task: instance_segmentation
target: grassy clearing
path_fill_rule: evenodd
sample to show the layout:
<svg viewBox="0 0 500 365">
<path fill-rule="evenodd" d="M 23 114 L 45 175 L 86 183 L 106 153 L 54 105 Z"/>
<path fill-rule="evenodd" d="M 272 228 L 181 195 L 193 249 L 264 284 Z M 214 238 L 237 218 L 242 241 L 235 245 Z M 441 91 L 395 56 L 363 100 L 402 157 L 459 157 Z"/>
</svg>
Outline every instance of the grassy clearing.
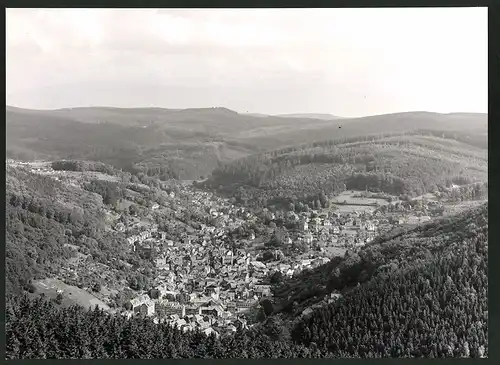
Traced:
<svg viewBox="0 0 500 365">
<path fill-rule="evenodd" d="M 110 310 L 109 306 L 91 294 L 84 290 L 73 286 L 68 285 L 57 279 L 43 279 L 33 283 L 37 289 L 38 294 L 44 293 L 49 298 L 56 298 L 60 292 L 63 296 L 62 306 L 67 307 L 74 305 L 79 305 L 85 308 L 94 308 L 96 305 L 105 310 Z"/>
</svg>

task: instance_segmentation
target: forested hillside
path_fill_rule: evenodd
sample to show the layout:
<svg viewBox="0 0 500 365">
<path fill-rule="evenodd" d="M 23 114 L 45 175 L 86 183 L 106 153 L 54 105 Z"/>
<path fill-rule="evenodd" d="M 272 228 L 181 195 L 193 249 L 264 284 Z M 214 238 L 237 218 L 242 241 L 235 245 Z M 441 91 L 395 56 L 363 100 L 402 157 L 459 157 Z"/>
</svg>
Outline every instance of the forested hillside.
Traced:
<svg viewBox="0 0 500 365">
<path fill-rule="evenodd" d="M 235 112 L 225 108 L 207 108 L 178 110 L 157 108 L 132 108 L 128 109 L 100 107 L 51 110 L 31 110 L 6 107 L 7 157 L 22 160 L 49 159 L 76 159 L 100 161 L 132 172 L 135 168 L 150 175 L 160 169 L 164 169 L 156 177 L 167 178 L 171 177 L 190 180 L 209 175 L 219 165 L 250 155 L 283 147 L 334 139 L 363 136 L 372 133 L 407 132 L 418 128 L 453 132 L 457 138 L 463 137 L 468 143 L 487 145 L 487 114 L 402 113 L 360 118 L 329 120 L 306 118 L 268 117 L 264 118 Z"/>
<path fill-rule="evenodd" d="M 63 309 L 41 299 L 33 301 L 25 297 L 8 298 L 6 312 L 7 358 L 184 358 L 345 357 L 488 357 L 488 339 L 487 278 L 488 268 L 487 247 L 487 210 L 485 206 L 445 221 L 438 222 L 402 235 L 376 242 L 364 250 L 373 263 L 362 260 L 363 264 L 351 262 L 349 271 L 340 270 L 346 280 L 342 285 L 355 282 L 363 270 L 368 277 L 370 269 L 379 269 L 372 279 L 345 293 L 337 302 L 320 308 L 290 326 L 274 313 L 265 322 L 249 330 L 240 330 L 233 336 L 217 338 L 196 332 L 183 333 L 164 324 L 155 325 L 150 319 L 137 318 L 127 319 L 97 311 L 86 312 L 76 307 Z M 380 270 L 381 264 L 389 270 Z M 390 267 L 383 264 L 390 261 Z"/>
<path fill-rule="evenodd" d="M 129 250 L 124 250 L 125 234 L 111 230 L 106 225 L 107 218 L 106 210 L 116 205 L 118 200 L 133 193 L 128 187 L 138 189 L 135 184 L 91 178 L 80 187 L 71 183 L 59 181 L 53 177 L 30 172 L 28 168 L 6 166 L 6 199 L 5 203 L 6 215 L 6 292 L 19 294 L 24 290 L 32 290 L 31 281 L 43 278 L 56 276 L 62 267 L 66 266 L 68 261 L 76 256 L 87 255 L 94 261 L 109 265 L 112 272 L 116 274 L 109 284 L 114 285 L 119 283 L 121 278 L 144 277 L 136 268 L 150 270 L 152 263 L 130 255 Z M 107 170 L 111 167 L 100 164 L 95 165 L 78 161 L 57 162 L 52 165 L 58 168 L 74 168 L 74 171 L 88 169 Z M 90 286 L 103 280 L 90 273 L 81 274 L 73 285 Z M 137 196 L 139 202 L 143 197 L 147 199 L 157 199 L 156 188 L 144 186 L 148 189 Z M 131 207 L 138 213 L 148 208 L 134 203 Z M 127 266 L 128 261 L 133 264 Z"/>
<path fill-rule="evenodd" d="M 72 251 L 67 245 L 79 242 L 96 253 L 100 248 L 97 240 L 108 243 L 104 247 L 113 247 L 113 241 L 107 239 L 103 223 L 102 198 L 97 195 L 84 190 L 69 187 L 47 176 L 36 175 L 22 169 L 8 167 L 6 173 L 6 292 L 20 292 L 23 288 L 26 289 L 30 279 L 47 276 L 57 271 L 61 264 L 72 256 Z"/>
<path fill-rule="evenodd" d="M 443 114 L 427 112 L 408 112 L 355 118 L 340 119 L 321 124 L 301 121 L 300 128 L 289 128 L 279 133 L 279 138 L 272 134 L 265 134 L 253 135 L 249 132 L 244 133 L 248 143 L 258 143 L 271 149 L 279 148 L 281 146 L 296 146 L 302 143 L 309 143 L 331 139 L 345 138 L 382 133 L 399 133 L 418 130 L 447 131 L 457 135 L 463 134 L 466 138 L 481 140 L 483 144 L 487 146 L 488 115 L 476 113 L 457 113 Z"/>
<path fill-rule="evenodd" d="M 293 332 L 292 337 L 295 341 L 308 345 L 313 342 L 324 351 L 343 352 L 351 356 L 366 357 L 480 357 L 488 354 L 488 325 L 487 278 L 488 268 L 486 236 L 484 234 L 466 239 L 463 243 L 452 244 L 443 253 L 434 256 L 426 262 L 411 267 L 387 278 L 380 277 L 355 289 L 337 303 L 317 310 L 309 317 L 300 322 Z"/>
<path fill-rule="evenodd" d="M 236 197 L 242 203 L 265 205 L 297 203 L 297 201 L 310 202 L 320 194 L 334 195 L 346 189 L 367 189 L 411 197 L 451 186 L 451 184 L 463 185 L 487 180 L 487 149 L 481 147 L 477 141 L 460 134 L 434 131 L 420 131 L 405 133 L 381 134 L 368 136 L 345 138 L 278 150 L 244 158 L 224 165 L 215 170 L 205 186 Z"/>
</svg>

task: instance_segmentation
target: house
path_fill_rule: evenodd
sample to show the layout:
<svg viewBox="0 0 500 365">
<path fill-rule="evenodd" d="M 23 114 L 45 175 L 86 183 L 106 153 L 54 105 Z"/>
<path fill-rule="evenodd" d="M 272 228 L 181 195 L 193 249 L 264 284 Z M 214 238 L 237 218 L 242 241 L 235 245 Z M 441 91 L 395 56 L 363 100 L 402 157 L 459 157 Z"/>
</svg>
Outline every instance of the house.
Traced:
<svg viewBox="0 0 500 365">
<path fill-rule="evenodd" d="M 265 269 L 266 267 L 266 266 L 263 262 L 257 261 L 251 261 L 250 263 L 254 268 L 259 269 Z"/>
<path fill-rule="evenodd" d="M 206 329 L 202 332 L 207 336 L 209 336 L 213 335 L 217 338 L 219 337 L 219 333 L 211 328 L 212 327 L 210 327 Z"/>
<path fill-rule="evenodd" d="M 221 257 L 221 261 L 223 265 L 232 265 L 234 261 L 234 256 L 232 251 L 230 250 L 228 251 L 227 251 L 225 255 Z"/>
<path fill-rule="evenodd" d="M 307 316 L 313 313 L 313 308 L 312 310 L 309 306 L 309 308 L 306 308 L 302 313 L 303 316 Z"/>
<path fill-rule="evenodd" d="M 366 240 L 356 238 L 355 241 L 355 246 L 360 247 L 365 245 L 366 241 Z"/>
<path fill-rule="evenodd" d="M 242 312 L 247 310 L 253 306 L 254 302 L 252 301 L 240 301 L 236 303 L 236 311 L 238 312 Z"/>
<path fill-rule="evenodd" d="M 179 293 L 175 291 L 170 291 L 164 290 L 160 293 L 162 293 L 162 297 L 171 301 L 175 301 Z"/>
<path fill-rule="evenodd" d="M 248 328 L 247 321 L 246 319 L 239 317 L 238 317 L 234 323 L 234 326 L 238 329 L 246 329 Z"/>
<path fill-rule="evenodd" d="M 122 315 L 123 316 L 128 319 L 130 319 L 134 314 L 134 312 L 132 311 L 125 311 L 121 313 Z"/>
<path fill-rule="evenodd" d="M 291 268 L 292 267 L 288 264 L 286 264 L 280 263 L 278 266 L 278 270 L 282 272 L 286 272 L 287 270 Z"/>
<path fill-rule="evenodd" d="M 365 226 L 365 228 L 366 230 L 371 232 L 375 231 L 376 227 L 375 227 L 374 223 L 371 222 L 367 222 Z"/>
<path fill-rule="evenodd" d="M 235 305 L 234 301 L 230 301 L 232 302 L 228 302 L 226 306 L 228 311 L 230 311 L 232 313 L 236 312 L 236 303 Z"/>
<path fill-rule="evenodd" d="M 205 288 L 205 294 L 209 296 L 214 299 L 218 299 L 219 297 L 220 291 L 220 287 L 215 285 L 210 285 Z"/>
<path fill-rule="evenodd" d="M 145 240 L 151 237 L 151 231 L 147 230 L 142 232 L 139 235 L 139 236 L 141 240 Z"/>
<path fill-rule="evenodd" d="M 419 218 L 414 216 L 410 216 L 409 218 L 408 216 L 408 224 L 418 224 L 419 222 Z"/>
<path fill-rule="evenodd" d="M 151 208 L 152 210 L 156 210 L 160 208 L 160 205 L 158 203 L 154 203 Z"/>
<path fill-rule="evenodd" d="M 185 320 L 181 318 L 181 319 L 176 320 L 175 323 L 179 328 L 183 328 L 182 327 L 187 325 L 187 324 L 186 320 Z"/>
<path fill-rule="evenodd" d="M 334 303 L 335 302 L 342 297 L 342 295 L 338 293 L 331 293 L 329 297 L 328 295 L 326 298 L 328 304 Z"/>
<path fill-rule="evenodd" d="M 420 218 L 420 222 L 426 222 L 430 221 L 430 217 L 428 216 L 421 216 Z"/>
<path fill-rule="evenodd" d="M 140 296 L 135 298 L 130 301 L 130 304 L 134 313 L 138 313 L 140 312 L 140 308 L 142 305 L 143 304 L 150 302 L 151 300 L 148 295 L 142 295 Z"/>
<path fill-rule="evenodd" d="M 146 302 L 141 304 L 138 308 L 139 308 L 138 313 L 142 315 L 148 316 L 152 316 L 155 312 L 155 303 L 152 301 L 148 301 Z"/>
<path fill-rule="evenodd" d="M 258 294 L 256 295 L 261 297 L 264 296 L 269 296 L 271 293 L 271 286 L 269 285 L 255 285 L 253 289 L 254 293 Z"/>
<path fill-rule="evenodd" d="M 216 303 L 213 301 L 209 301 L 208 303 L 202 304 L 199 308 L 199 315 L 211 315 L 217 318 L 217 317 L 221 317 L 224 311 L 221 305 Z"/>
<path fill-rule="evenodd" d="M 301 263 L 302 266 L 307 267 L 311 266 L 313 260 L 309 259 L 305 259 L 307 260 L 302 260 Z"/>
<path fill-rule="evenodd" d="M 198 315 L 199 311 L 198 307 L 195 305 L 186 305 L 188 306 L 184 306 L 184 310 L 186 314 L 187 315 Z"/>
<path fill-rule="evenodd" d="M 186 314 L 186 306 L 174 302 L 170 302 L 167 300 L 159 300 L 154 302 L 155 307 L 155 311 L 159 316 L 164 317 L 170 315 L 172 319 L 173 315 L 175 320 L 175 318 L 183 318 Z"/>
<path fill-rule="evenodd" d="M 197 297 L 198 299 L 198 294 L 196 293 L 190 293 L 188 296 L 188 300 L 191 302 L 195 301 L 196 299 Z"/>
<path fill-rule="evenodd" d="M 320 266 L 329 262 L 331 260 L 325 257 L 321 257 L 316 259 L 312 262 L 313 266 Z"/>
<path fill-rule="evenodd" d="M 161 269 L 166 268 L 168 267 L 167 258 L 165 257 L 160 257 L 155 260 L 155 265 L 156 267 Z"/>
<path fill-rule="evenodd" d="M 303 220 L 299 223 L 299 229 L 303 231 L 308 231 L 308 225 L 307 221 Z"/>
<path fill-rule="evenodd" d="M 131 245 L 132 245 L 138 241 L 139 241 L 139 237 L 135 235 L 130 237 L 129 237 L 126 239 L 128 244 Z"/>
<path fill-rule="evenodd" d="M 304 236 L 304 240 L 306 244 L 312 244 L 313 240 L 313 238 L 312 234 L 309 233 Z"/>
</svg>

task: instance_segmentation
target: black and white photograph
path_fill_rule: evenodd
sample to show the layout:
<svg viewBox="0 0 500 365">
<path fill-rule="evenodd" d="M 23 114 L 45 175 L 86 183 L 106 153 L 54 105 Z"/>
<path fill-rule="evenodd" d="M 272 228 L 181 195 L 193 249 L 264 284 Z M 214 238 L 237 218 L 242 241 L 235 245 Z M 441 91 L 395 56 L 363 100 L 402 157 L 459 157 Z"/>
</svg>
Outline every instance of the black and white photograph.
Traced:
<svg viewBox="0 0 500 365">
<path fill-rule="evenodd" d="M 465 358 L 488 358 L 488 9 L 484 7 L 417 8 L 134 8 L 6 8 L 5 359 L 12 359 Z"/>
</svg>

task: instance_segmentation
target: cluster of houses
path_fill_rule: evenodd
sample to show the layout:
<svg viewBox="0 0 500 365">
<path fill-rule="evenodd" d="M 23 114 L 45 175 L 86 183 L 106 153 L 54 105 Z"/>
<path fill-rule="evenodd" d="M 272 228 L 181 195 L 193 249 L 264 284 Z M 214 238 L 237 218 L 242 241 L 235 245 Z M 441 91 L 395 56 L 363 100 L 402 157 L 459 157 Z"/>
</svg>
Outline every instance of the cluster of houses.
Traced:
<svg viewBox="0 0 500 365">
<path fill-rule="evenodd" d="M 248 309 L 255 303 L 248 301 L 234 301 L 230 303 L 226 303 L 218 298 L 219 291 L 213 286 L 208 286 L 205 291 L 188 295 L 180 300 L 181 293 L 177 291 L 166 290 L 165 286 L 158 288 L 156 294 L 157 298 L 153 299 L 147 294 L 143 294 L 131 300 L 128 305 L 129 310 L 122 312 L 122 315 L 129 317 L 136 315 L 152 317 L 156 323 L 165 322 L 177 327 L 183 331 L 190 331 L 198 329 L 208 335 L 213 334 L 216 336 L 223 334 L 231 334 L 242 328 L 247 328 L 247 320 L 240 314 Z"/>
<path fill-rule="evenodd" d="M 341 213 L 337 212 L 321 213 L 313 211 L 298 214 L 294 212 L 289 212 L 286 217 L 288 221 L 298 225 L 298 229 L 286 237 L 285 241 L 285 245 L 293 245 L 294 241 L 304 243 L 309 247 L 321 250 L 327 247 L 332 246 L 347 247 L 353 245 L 361 246 L 370 241 L 376 236 L 380 222 L 379 220 L 372 216 L 370 212 L 359 212 Z"/>
</svg>

